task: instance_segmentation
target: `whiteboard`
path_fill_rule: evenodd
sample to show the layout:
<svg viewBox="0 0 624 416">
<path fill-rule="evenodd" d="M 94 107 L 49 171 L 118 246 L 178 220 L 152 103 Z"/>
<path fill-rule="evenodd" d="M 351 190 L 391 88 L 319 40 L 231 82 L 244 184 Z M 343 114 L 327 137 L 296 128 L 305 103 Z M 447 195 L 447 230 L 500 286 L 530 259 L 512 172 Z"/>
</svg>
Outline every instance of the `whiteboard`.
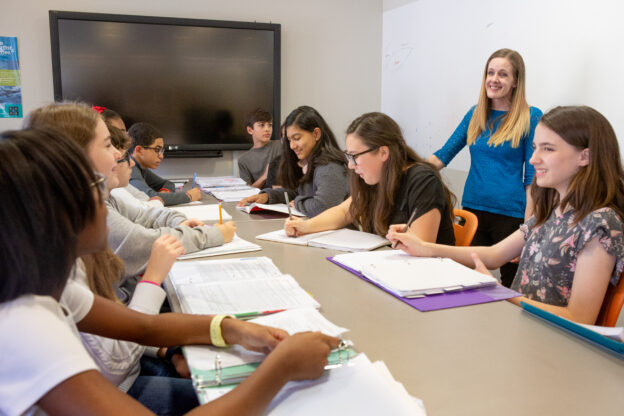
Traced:
<svg viewBox="0 0 624 416">
<path fill-rule="evenodd" d="M 527 74 L 527 99 L 530 105 L 538 107 L 544 112 L 557 105 L 588 105 L 598 110 L 612 123 L 619 140 L 621 150 L 624 137 L 624 26 L 624 2 L 601 0 L 590 1 L 570 0 L 421 0 L 384 12 L 383 17 L 382 85 L 382 111 L 394 118 L 402 127 L 407 143 L 425 158 L 445 143 L 470 107 L 477 102 L 486 59 L 498 48 L 516 49 L 523 57 Z M 453 169 L 468 170 L 470 158 L 466 148 L 448 165 Z"/>
</svg>

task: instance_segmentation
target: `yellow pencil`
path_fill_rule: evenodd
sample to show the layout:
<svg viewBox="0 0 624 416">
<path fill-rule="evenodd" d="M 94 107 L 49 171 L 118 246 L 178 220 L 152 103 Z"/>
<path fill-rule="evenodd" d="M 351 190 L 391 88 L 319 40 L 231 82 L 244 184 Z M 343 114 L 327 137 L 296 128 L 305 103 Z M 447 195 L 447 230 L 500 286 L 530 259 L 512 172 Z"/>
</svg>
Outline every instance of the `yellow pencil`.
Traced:
<svg viewBox="0 0 624 416">
<path fill-rule="evenodd" d="M 222 217 L 222 205 L 220 201 L 218 205 L 219 207 L 219 220 L 220 224 L 223 224 Z"/>
</svg>

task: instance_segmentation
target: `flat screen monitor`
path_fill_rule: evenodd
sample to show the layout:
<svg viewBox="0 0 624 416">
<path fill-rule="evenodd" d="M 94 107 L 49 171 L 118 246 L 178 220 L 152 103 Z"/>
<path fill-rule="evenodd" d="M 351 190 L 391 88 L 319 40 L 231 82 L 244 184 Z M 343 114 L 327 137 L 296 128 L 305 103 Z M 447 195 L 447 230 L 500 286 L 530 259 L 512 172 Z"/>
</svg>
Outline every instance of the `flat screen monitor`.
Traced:
<svg viewBox="0 0 624 416">
<path fill-rule="evenodd" d="M 279 126 L 280 102 L 280 24 L 272 24 L 139 16 L 49 11 L 50 22 L 54 91 L 55 101 L 80 101 L 114 110 L 120 114 L 128 127 L 135 122 L 143 121 L 153 124 L 163 132 L 168 156 L 195 157 L 210 156 L 223 150 L 249 149 L 253 143 L 244 128 L 245 115 L 256 108 L 267 110 L 274 116 L 274 126 Z M 275 140 L 279 132 L 277 127 L 272 134 Z"/>
</svg>

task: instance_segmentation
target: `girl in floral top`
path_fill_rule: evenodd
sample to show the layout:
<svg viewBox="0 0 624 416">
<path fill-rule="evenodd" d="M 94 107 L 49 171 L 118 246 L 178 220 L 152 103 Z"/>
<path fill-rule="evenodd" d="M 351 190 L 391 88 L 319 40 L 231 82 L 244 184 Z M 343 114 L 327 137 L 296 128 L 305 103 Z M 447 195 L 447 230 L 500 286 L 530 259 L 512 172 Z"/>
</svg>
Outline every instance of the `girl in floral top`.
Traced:
<svg viewBox="0 0 624 416">
<path fill-rule="evenodd" d="M 593 324 L 598 316 L 608 285 L 616 285 L 624 266 L 624 181 L 624 177 L 618 144 L 613 128 L 601 114 L 589 107 L 557 107 L 543 116 L 535 131 L 534 142 L 534 153 L 530 160 L 536 171 L 530 194 L 534 202 L 534 215 L 514 233 L 502 241 L 490 247 L 461 247 L 438 245 L 421 241 L 412 234 L 401 233 L 403 225 L 393 225 L 387 235 L 390 240 L 399 242 L 398 247 L 412 255 L 448 257 L 483 272 L 497 267 L 520 255 L 520 265 L 511 287 L 524 295 L 510 300 L 517 305 L 522 301 L 575 321 Z"/>
</svg>

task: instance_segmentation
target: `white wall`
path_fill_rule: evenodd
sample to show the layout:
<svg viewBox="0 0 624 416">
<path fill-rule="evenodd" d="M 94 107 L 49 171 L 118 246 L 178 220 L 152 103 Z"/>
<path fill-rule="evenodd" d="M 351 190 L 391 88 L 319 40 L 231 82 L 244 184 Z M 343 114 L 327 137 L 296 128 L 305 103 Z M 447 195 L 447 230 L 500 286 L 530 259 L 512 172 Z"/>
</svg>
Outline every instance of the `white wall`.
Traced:
<svg viewBox="0 0 624 416">
<path fill-rule="evenodd" d="M 619 78 L 624 71 L 624 56 L 620 53 L 624 30 L 620 20 L 624 10 L 624 3 L 614 0 L 587 1 L 583 0 L 443 0 L 422 0 L 418 1 L 386 0 L 384 4 L 382 81 L 382 110 L 394 117 L 404 129 L 407 141 L 424 157 L 443 145 L 468 109 L 477 101 L 484 66 L 489 54 L 503 47 L 519 50 L 524 59 L 527 72 L 527 95 L 529 103 L 546 111 L 557 105 L 588 105 L 594 107 L 610 120 L 622 144 L 624 137 L 624 114 L 621 110 L 624 98 L 624 85 Z M 465 171 L 469 166 L 469 153 L 465 149 L 448 167 Z"/>
<path fill-rule="evenodd" d="M 344 143 L 344 132 L 351 120 L 363 113 L 380 110 L 381 82 L 381 42 L 382 0 L 319 0 L 315 1 L 293 0 L 187 0 L 183 1 L 157 0 L 110 0 L 106 1 L 63 0 L 3 2 L 0 18 L 0 36 L 18 36 L 24 113 L 54 100 L 53 95 L 48 10 L 80 11 L 85 12 L 145 15 L 223 20 L 269 22 L 282 24 L 282 94 L 281 98 L 282 120 L 294 107 L 305 104 L 313 106 L 324 116 L 342 143 Z M 226 152 L 223 159 L 165 159 L 159 171 L 164 177 L 190 176 L 194 171 L 203 176 L 232 174 L 232 152 Z M 0 131 L 21 126 L 22 119 L 0 119 Z"/>
</svg>

